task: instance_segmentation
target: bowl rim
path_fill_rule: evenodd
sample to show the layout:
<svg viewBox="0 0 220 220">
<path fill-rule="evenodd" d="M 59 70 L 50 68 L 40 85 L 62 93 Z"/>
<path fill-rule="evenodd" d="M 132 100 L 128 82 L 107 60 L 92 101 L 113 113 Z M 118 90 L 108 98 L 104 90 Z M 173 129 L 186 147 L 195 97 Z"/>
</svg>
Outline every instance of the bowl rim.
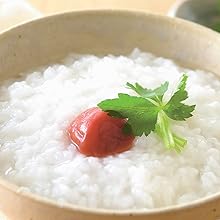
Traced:
<svg viewBox="0 0 220 220">
<path fill-rule="evenodd" d="M 200 198 L 195 200 L 191 202 L 178 205 L 173 205 L 165 207 L 149 209 L 141 208 L 143 209 L 131 209 L 119 210 L 115 209 L 93 208 L 86 207 L 65 202 L 60 203 L 50 198 L 45 197 L 35 193 L 22 191 L 19 186 L 7 180 L 0 176 L 0 187 L 12 192 L 19 196 L 29 199 L 42 204 L 51 206 L 55 208 L 60 208 L 71 211 L 75 211 L 87 214 L 105 215 L 112 216 L 110 215 L 126 216 L 135 215 L 133 216 L 148 215 L 152 215 L 163 214 L 172 212 L 176 211 L 186 211 L 200 206 L 213 201 L 220 199 L 220 191 L 211 195 Z M 211 36 L 216 39 L 220 42 L 220 35 L 216 32 L 208 28 L 198 24 L 179 18 L 175 18 L 163 15 L 155 14 L 150 13 L 143 10 L 119 9 L 82 9 L 84 10 L 65 11 L 61 13 L 57 13 L 20 23 L 0 32 L 0 40 L 8 33 L 27 25 L 31 25 L 36 23 L 43 22 L 46 20 L 66 16 L 80 16 L 87 15 L 93 16 L 98 14 L 100 15 L 105 14 L 113 16 L 119 14 L 122 16 L 147 17 L 158 20 L 163 22 L 172 24 L 176 26 L 181 26 L 188 29 L 199 32 L 202 32 L 204 35 Z"/>
</svg>

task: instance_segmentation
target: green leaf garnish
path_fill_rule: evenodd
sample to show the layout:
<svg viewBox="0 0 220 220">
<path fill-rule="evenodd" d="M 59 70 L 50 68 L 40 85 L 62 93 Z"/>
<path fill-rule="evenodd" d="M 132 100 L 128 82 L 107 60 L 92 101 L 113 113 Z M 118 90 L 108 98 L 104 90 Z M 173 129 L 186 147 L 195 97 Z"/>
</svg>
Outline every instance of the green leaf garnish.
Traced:
<svg viewBox="0 0 220 220">
<path fill-rule="evenodd" d="M 178 121 L 186 120 L 186 118 L 188 118 L 192 116 L 191 112 L 195 109 L 195 105 L 189 106 L 182 103 L 182 101 L 186 100 L 188 97 L 188 92 L 184 89 L 186 89 L 186 84 L 188 77 L 188 76 L 184 74 L 178 86 L 177 90 L 174 94 L 170 99 L 166 105 L 164 110 L 165 112 L 169 117 L 170 118 L 174 120 L 180 120 Z"/>
<path fill-rule="evenodd" d="M 145 98 L 150 98 L 156 101 L 162 101 L 163 97 L 163 96 L 167 90 L 168 88 L 169 83 L 167 82 L 166 82 L 159 87 L 153 90 L 151 89 L 143 88 L 140 84 L 136 83 L 134 84 L 136 85 L 133 85 L 129 83 L 126 84 L 129 88 L 135 91 L 136 93 Z"/>
<path fill-rule="evenodd" d="M 182 121 L 192 116 L 192 112 L 195 110 L 195 105 L 187 105 L 183 103 L 188 97 L 188 93 L 186 90 L 186 83 L 188 78 L 186 74 L 183 74 L 180 81 L 176 91 L 169 100 L 166 104 L 163 100 L 164 95 L 168 88 L 169 84 L 170 83 L 166 82 L 159 87 L 155 89 L 151 89 L 143 88 L 140 84 L 136 83 L 134 85 L 130 83 L 126 84 L 128 88 L 136 92 L 140 96 L 131 96 L 127 94 L 118 93 L 118 98 L 112 99 L 108 99 L 101 102 L 98 105 L 103 111 L 108 112 L 109 115 L 113 117 L 123 118 L 127 118 L 127 123 L 123 129 L 125 133 L 133 132 L 131 133 L 136 136 L 142 136 L 144 133 L 146 137 L 153 131 L 161 138 L 164 144 L 167 149 L 173 149 L 180 153 L 185 146 L 187 141 L 172 132 L 170 124 L 172 123 L 172 120 Z"/>
<path fill-rule="evenodd" d="M 128 119 L 127 123 L 130 125 L 132 132 L 135 136 L 142 136 L 143 134 L 147 135 L 152 131 L 156 128 L 155 127 L 157 119 L 157 115 L 160 109 L 151 102 L 148 100 L 142 97 L 131 96 L 127 94 L 123 94 L 119 93 L 117 98 L 103 101 L 97 105 L 102 109 L 102 110 L 107 112 L 112 116 L 122 118 L 126 118 Z M 119 114 L 115 114 L 116 111 Z M 114 114 L 111 113 L 114 112 Z"/>
</svg>

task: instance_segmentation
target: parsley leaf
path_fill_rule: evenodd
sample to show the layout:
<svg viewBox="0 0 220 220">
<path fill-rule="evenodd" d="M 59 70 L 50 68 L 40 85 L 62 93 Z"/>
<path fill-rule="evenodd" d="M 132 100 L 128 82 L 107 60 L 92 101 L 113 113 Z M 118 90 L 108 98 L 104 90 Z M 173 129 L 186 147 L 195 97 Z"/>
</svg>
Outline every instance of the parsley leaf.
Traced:
<svg viewBox="0 0 220 220">
<path fill-rule="evenodd" d="M 185 74 L 184 74 L 178 86 L 178 89 L 170 99 L 166 105 L 165 107 L 165 111 L 166 113 L 171 119 L 176 120 L 186 120 L 186 118 L 188 118 L 192 116 L 192 114 L 191 114 L 194 110 L 195 109 L 195 105 L 193 105 L 189 106 L 182 103 L 182 101 L 186 100 L 188 97 L 188 92 L 184 89 L 186 89 L 186 82 L 188 78 L 189 77 Z"/>
<path fill-rule="evenodd" d="M 159 112 L 159 108 L 146 99 L 141 97 L 132 96 L 125 94 L 120 93 L 119 95 L 118 93 L 118 98 L 112 99 L 108 99 L 101 102 L 98 105 L 102 110 L 108 112 L 111 116 L 115 117 L 124 118 L 128 118 L 127 124 L 128 123 L 129 124 L 133 134 L 136 136 L 142 136 L 143 134 L 147 135 L 152 131 L 155 129 L 155 125 L 157 120 L 157 113 Z"/>
<path fill-rule="evenodd" d="M 142 136 L 144 133 L 147 137 L 152 131 L 159 136 L 167 149 L 173 149 L 180 153 L 187 143 L 187 141 L 183 138 L 182 138 L 177 135 L 172 131 L 171 126 L 172 120 L 182 121 L 192 116 L 192 112 L 193 112 L 195 108 L 195 104 L 190 106 L 183 103 L 188 97 L 188 93 L 186 90 L 186 84 L 188 77 L 186 74 L 183 74 L 180 81 L 176 91 L 172 96 L 167 103 L 163 103 L 163 97 L 168 88 L 169 83 L 166 82 L 160 86 L 155 89 L 151 89 L 143 88 L 140 84 L 136 83 L 133 85 L 130 83 L 126 83 L 127 87 L 135 91 L 139 96 L 131 96 L 127 94 L 118 93 L 118 98 L 112 99 L 108 99 L 101 102 L 98 105 L 103 111 L 108 112 L 109 115 L 113 117 L 124 118 L 128 120 L 123 129 L 125 133 L 132 132 L 136 136 Z"/>
<path fill-rule="evenodd" d="M 180 121 L 184 121 L 188 118 L 193 116 L 192 113 L 194 111 L 195 107 L 195 105 L 193 105 L 189 106 L 182 103 L 176 103 L 176 107 L 175 104 L 170 105 L 165 111 L 166 113 L 169 117 L 170 118 L 174 120 Z"/>
<path fill-rule="evenodd" d="M 156 101 L 162 101 L 164 95 L 168 88 L 169 83 L 167 82 L 166 82 L 157 88 L 152 90 L 152 89 L 143 88 L 140 84 L 136 83 L 134 84 L 136 85 L 133 85 L 129 83 L 126 84 L 129 88 L 135 91 L 136 93 L 145 98 L 150 98 Z"/>
</svg>

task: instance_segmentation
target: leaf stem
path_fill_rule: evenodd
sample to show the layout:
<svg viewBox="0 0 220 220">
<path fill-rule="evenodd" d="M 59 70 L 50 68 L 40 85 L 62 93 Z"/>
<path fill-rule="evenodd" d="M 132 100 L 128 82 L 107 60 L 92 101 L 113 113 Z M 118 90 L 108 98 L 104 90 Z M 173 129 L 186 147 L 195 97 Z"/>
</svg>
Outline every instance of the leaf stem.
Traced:
<svg viewBox="0 0 220 220">
<path fill-rule="evenodd" d="M 177 152 L 181 152 L 187 142 L 186 140 L 178 136 L 172 132 L 170 125 L 170 121 L 168 117 L 164 111 L 162 109 L 158 114 L 157 122 L 155 131 L 156 133 L 162 140 L 167 149 L 173 149 L 177 151 Z"/>
</svg>

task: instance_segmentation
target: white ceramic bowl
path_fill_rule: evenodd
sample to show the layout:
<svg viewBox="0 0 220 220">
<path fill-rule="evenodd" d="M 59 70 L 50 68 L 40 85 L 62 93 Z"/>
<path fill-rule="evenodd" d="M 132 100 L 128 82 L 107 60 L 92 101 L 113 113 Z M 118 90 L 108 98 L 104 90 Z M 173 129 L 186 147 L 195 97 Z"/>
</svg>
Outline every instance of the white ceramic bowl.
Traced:
<svg viewBox="0 0 220 220">
<path fill-rule="evenodd" d="M 195 24 L 177 19 L 148 14 L 143 12 L 139 12 L 110 10 L 103 10 L 99 11 L 87 11 L 73 12 L 47 17 L 24 24 L 0 34 L 0 80 L 11 78 L 20 72 L 56 61 L 64 57 L 70 52 L 100 54 L 128 54 L 133 48 L 137 47 L 144 51 L 148 51 L 160 56 L 171 58 L 187 67 L 198 68 L 211 71 L 220 76 L 220 38 L 218 34 L 210 30 Z M 220 193 L 185 205 L 168 207 L 168 208 L 155 209 L 151 211 L 141 210 L 134 211 L 130 210 L 125 211 L 84 208 L 70 204 L 59 205 L 54 201 L 29 193 L 20 192 L 18 187 L 0 178 L 0 209 L 12 220 L 108 220 L 112 219 L 117 220 L 192 220 L 196 219 L 203 220 L 216 220 L 220 214 Z"/>
</svg>

